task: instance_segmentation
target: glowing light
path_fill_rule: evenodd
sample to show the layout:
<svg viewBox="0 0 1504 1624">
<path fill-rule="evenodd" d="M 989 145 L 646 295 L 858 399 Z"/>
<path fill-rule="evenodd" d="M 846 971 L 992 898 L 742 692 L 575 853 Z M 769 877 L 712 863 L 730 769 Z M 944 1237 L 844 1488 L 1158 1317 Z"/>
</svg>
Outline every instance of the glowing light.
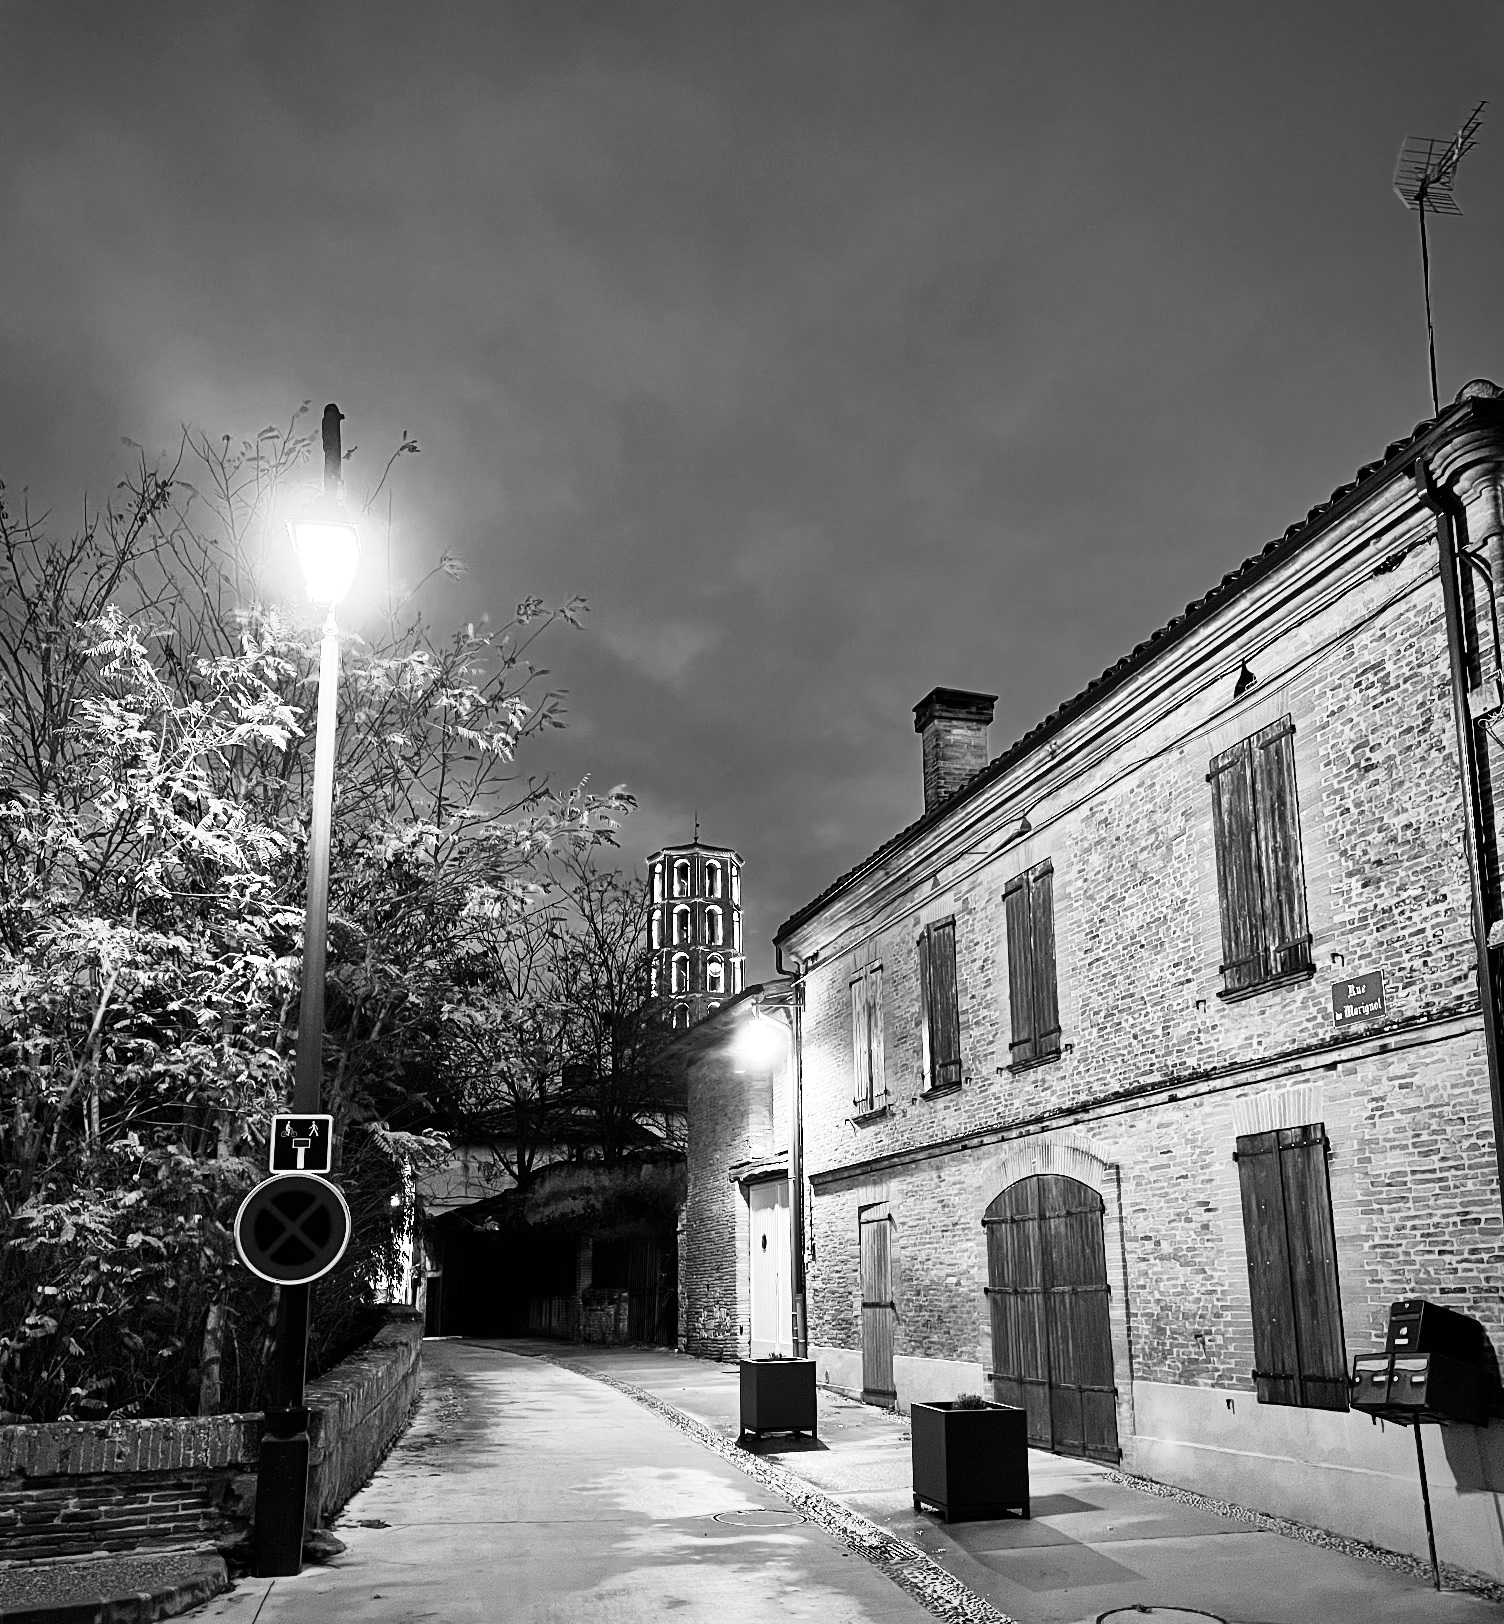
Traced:
<svg viewBox="0 0 1504 1624">
<path fill-rule="evenodd" d="M 783 1059 L 789 1035 L 788 1029 L 783 1023 L 754 1012 L 753 1018 L 743 1026 L 736 1039 L 737 1056 L 747 1067 L 766 1070 Z"/>
<path fill-rule="evenodd" d="M 304 575 L 309 597 L 315 604 L 332 607 L 343 599 L 352 584 L 359 561 L 358 527 L 349 520 L 321 516 L 289 521 L 289 528 Z"/>
</svg>

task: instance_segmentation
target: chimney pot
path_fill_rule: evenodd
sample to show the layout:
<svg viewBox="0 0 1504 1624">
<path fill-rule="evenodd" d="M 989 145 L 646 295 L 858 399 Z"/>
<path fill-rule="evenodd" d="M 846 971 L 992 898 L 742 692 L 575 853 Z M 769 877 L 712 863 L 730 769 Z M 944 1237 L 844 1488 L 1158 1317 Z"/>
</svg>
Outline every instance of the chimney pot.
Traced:
<svg viewBox="0 0 1504 1624">
<path fill-rule="evenodd" d="M 915 729 L 922 736 L 925 813 L 930 812 L 988 764 L 987 732 L 993 717 L 997 695 L 937 686 L 914 707 Z"/>
</svg>

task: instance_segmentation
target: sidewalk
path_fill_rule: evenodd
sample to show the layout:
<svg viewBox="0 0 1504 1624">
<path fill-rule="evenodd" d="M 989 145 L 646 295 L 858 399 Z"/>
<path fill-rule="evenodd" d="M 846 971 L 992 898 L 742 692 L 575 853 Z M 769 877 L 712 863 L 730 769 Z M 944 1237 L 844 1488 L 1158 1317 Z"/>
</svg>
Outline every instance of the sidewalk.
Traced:
<svg viewBox="0 0 1504 1624">
<path fill-rule="evenodd" d="M 420 1624 L 561 1624 L 578 1619 L 637 1624 L 671 1615 L 718 1624 L 763 1624 L 787 1618 L 821 1624 L 933 1624 L 933 1616 L 873 1565 L 768 1489 L 640 1404 L 596 1380 L 498 1345 L 443 1340 L 424 1344 L 424 1395 L 418 1416 L 369 1485 L 350 1502 L 334 1530 L 349 1549 L 328 1565 L 308 1568 L 296 1578 L 244 1581 L 193 1617 L 247 1624 Z"/>
<path fill-rule="evenodd" d="M 920 1549 L 994 1607 L 1024 1624 L 1090 1624 L 1114 1607 L 1198 1610 L 1230 1624 L 1493 1624 L 1504 1619 L 1504 1604 L 1453 1591 L 1435 1592 L 1426 1579 L 1123 1485 L 1097 1464 L 1031 1450 L 1032 1520 L 951 1524 L 913 1513 L 907 1419 L 822 1390 L 819 1441 L 769 1438 L 758 1452 Z M 491 1346 L 583 1368 L 643 1390 L 731 1440 L 738 1430 L 738 1367 L 697 1360 L 665 1350 L 589 1348 L 542 1341 L 511 1341 Z"/>
</svg>

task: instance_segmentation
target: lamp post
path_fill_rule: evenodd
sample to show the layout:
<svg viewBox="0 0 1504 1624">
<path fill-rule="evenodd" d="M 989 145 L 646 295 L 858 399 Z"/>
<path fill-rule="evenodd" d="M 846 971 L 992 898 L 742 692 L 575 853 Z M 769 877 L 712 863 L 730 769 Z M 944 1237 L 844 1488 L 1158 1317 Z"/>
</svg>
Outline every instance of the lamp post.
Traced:
<svg viewBox="0 0 1504 1624">
<path fill-rule="evenodd" d="M 333 609 L 349 589 L 359 559 L 357 527 L 343 513 L 340 411 L 331 403 L 323 411 L 324 497 L 318 509 L 288 524 L 312 602 L 328 608 L 321 646 L 312 813 L 307 853 L 307 895 L 293 1110 L 301 1115 L 320 1112 L 328 885 L 336 731 L 339 648 Z M 309 1458 L 308 1413 L 304 1400 L 310 1286 L 279 1286 L 273 1369 L 273 1403 L 268 1407 L 258 1459 L 255 1529 L 255 1564 L 258 1577 L 297 1575 L 301 1566 Z"/>
<path fill-rule="evenodd" d="M 793 1355 L 797 1358 L 807 1358 L 806 1286 L 804 1260 L 804 1223 L 802 1133 L 802 1045 L 801 1041 L 802 983 L 796 983 L 784 991 L 764 992 L 756 997 L 753 1009 L 754 1027 L 778 1028 L 780 1050 L 787 1041 L 790 1087 L 789 1118 L 790 1244 Z M 762 1013 L 766 1008 L 787 1016 L 786 1024 Z"/>
</svg>

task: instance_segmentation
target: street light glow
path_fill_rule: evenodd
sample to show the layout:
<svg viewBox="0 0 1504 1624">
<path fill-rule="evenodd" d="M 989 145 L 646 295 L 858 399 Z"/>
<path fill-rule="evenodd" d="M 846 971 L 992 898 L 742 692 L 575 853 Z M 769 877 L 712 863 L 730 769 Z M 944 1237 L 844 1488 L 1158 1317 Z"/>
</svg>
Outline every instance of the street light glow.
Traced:
<svg viewBox="0 0 1504 1624">
<path fill-rule="evenodd" d="M 788 1037 L 788 1028 L 781 1022 L 754 1011 L 752 1018 L 744 1024 L 736 1039 L 736 1055 L 746 1066 L 757 1069 L 771 1067 L 783 1057 Z"/>
<path fill-rule="evenodd" d="M 323 517 L 289 520 L 289 528 L 304 575 L 309 598 L 316 604 L 331 608 L 343 599 L 352 584 L 359 560 L 358 528 L 352 521 Z"/>
</svg>

